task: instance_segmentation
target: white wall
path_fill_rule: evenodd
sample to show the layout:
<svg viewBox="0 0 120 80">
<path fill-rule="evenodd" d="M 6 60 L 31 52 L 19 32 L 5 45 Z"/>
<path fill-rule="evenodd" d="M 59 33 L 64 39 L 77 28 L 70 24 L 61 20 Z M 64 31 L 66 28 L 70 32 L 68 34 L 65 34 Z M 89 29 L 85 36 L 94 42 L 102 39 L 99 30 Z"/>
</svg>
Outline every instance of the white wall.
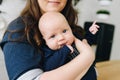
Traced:
<svg viewBox="0 0 120 80">
<path fill-rule="evenodd" d="M 7 24 L 12 20 L 17 17 L 20 13 L 21 9 L 22 10 L 26 3 L 26 0 L 3 0 L 2 4 L 0 6 L 0 10 L 4 13 L 0 14 L 0 16 L 2 16 L 4 18 Z"/>
<path fill-rule="evenodd" d="M 26 3 L 26 0 L 1 0 L 3 1 L 1 5 L 0 6 L 0 11 L 2 11 L 2 13 L 0 13 L 0 20 L 3 20 L 4 24 L 5 24 L 3 29 L 0 29 L 0 34 L 1 32 L 0 37 L 0 41 L 2 37 L 4 32 L 7 27 L 8 24 L 18 16 L 19 16 L 21 10 L 22 10 Z"/>
<path fill-rule="evenodd" d="M 4 59 L 3 54 L 1 50 L 1 47 L 0 50 L 0 80 L 8 80 L 8 78 L 6 69 Z"/>
<path fill-rule="evenodd" d="M 115 25 L 114 37 L 111 51 L 111 60 L 117 60 L 119 59 L 120 61 L 120 35 L 119 37 L 120 31 L 120 16 L 119 18 L 120 12 L 120 8 L 119 10 L 120 6 L 120 0 L 112 0 L 112 1 L 111 5 L 107 6 L 103 6 L 99 5 L 99 4 L 98 0 L 82 0 L 77 4 L 78 5 L 74 7 L 79 10 L 79 25 L 83 26 L 85 21 L 92 21 L 97 20 L 97 22 L 102 22 L 109 23 Z M 99 9 L 106 9 L 111 11 L 111 14 L 109 18 L 105 20 L 99 19 L 96 17 L 96 11 Z"/>
</svg>

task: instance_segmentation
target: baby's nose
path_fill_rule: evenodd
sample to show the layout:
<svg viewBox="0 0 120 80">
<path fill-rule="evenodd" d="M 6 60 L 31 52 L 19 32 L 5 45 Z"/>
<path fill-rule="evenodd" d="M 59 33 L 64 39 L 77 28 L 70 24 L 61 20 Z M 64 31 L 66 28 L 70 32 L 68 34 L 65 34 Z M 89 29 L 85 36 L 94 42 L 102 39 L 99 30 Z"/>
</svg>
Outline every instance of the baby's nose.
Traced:
<svg viewBox="0 0 120 80">
<path fill-rule="evenodd" d="M 63 35 L 59 35 L 58 40 L 59 41 L 63 41 L 64 40 L 64 36 Z"/>
</svg>

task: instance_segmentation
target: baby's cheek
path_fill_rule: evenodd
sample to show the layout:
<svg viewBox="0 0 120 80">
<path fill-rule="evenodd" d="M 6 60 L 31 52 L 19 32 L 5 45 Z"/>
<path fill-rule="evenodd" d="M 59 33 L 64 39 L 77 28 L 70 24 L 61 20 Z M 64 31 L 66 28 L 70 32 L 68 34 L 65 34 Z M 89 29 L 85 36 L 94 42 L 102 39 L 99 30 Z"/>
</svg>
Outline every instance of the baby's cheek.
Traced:
<svg viewBox="0 0 120 80">
<path fill-rule="evenodd" d="M 75 37 L 73 35 L 70 40 L 71 40 L 71 44 L 75 41 Z"/>
<path fill-rule="evenodd" d="M 52 42 L 48 44 L 48 47 L 53 50 L 57 50 L 59 46 Z"/>
</svg>

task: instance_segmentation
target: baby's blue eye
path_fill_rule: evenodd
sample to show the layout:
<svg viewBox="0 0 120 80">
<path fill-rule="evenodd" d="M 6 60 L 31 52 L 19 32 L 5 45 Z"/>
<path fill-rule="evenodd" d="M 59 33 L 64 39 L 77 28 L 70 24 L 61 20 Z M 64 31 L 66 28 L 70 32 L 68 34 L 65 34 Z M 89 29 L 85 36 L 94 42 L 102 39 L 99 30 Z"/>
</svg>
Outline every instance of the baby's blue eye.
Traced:
<svg viewBox="0 0 120 80">
<path fill-rule="evenodd" d="M 53 35 L 49 38 L 54 38 L 56 36 L 54 35 Z"/>
<path fill-rule="evenodd" d="M 67 30 L 65 30 L 67 29 L 63 30 L 63 33 L 66 33 Z"/>
</svg>

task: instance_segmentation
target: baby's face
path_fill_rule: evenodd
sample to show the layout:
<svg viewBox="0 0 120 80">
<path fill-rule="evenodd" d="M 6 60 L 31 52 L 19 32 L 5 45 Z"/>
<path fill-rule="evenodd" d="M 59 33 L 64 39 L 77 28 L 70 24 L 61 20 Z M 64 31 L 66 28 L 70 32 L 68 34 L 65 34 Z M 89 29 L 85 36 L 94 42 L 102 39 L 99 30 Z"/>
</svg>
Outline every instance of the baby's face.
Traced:
<svg viewBox="0 0 120 80">
<path fill-rule="evenodd" d="M 59 49 L 65 45 L 71 45 L 73 43 L 74 39 L 74 37 L 70 28 L 68 24 L 67 23 L 61 24 L 54 22 L 56 23 L 52 24 L 48 27 L 46 27 L 48 28 L 43 30 L 42 28 L 43 32 L 42 31 L 43 35 L 42 33 L 43 36 L 45 41 L 49 48 L 51 48 L 53 50 Z"/>
<path fill-rule="evenodd" d="M 43 17 L 41 19 L 39 23 L 39 28 L 43 37 L 43 38 L 45 41 L 47 45 L 50 49 L 55 50 L 59 49 L 65 45 L 70 45 L 72 44 L 74 40 L 74 36 L 73 35 L 70 27 L 68 23 L 64 17 L 64 16 L 58 13 L 50 13 L 43 15 Z"/>
</svg>

